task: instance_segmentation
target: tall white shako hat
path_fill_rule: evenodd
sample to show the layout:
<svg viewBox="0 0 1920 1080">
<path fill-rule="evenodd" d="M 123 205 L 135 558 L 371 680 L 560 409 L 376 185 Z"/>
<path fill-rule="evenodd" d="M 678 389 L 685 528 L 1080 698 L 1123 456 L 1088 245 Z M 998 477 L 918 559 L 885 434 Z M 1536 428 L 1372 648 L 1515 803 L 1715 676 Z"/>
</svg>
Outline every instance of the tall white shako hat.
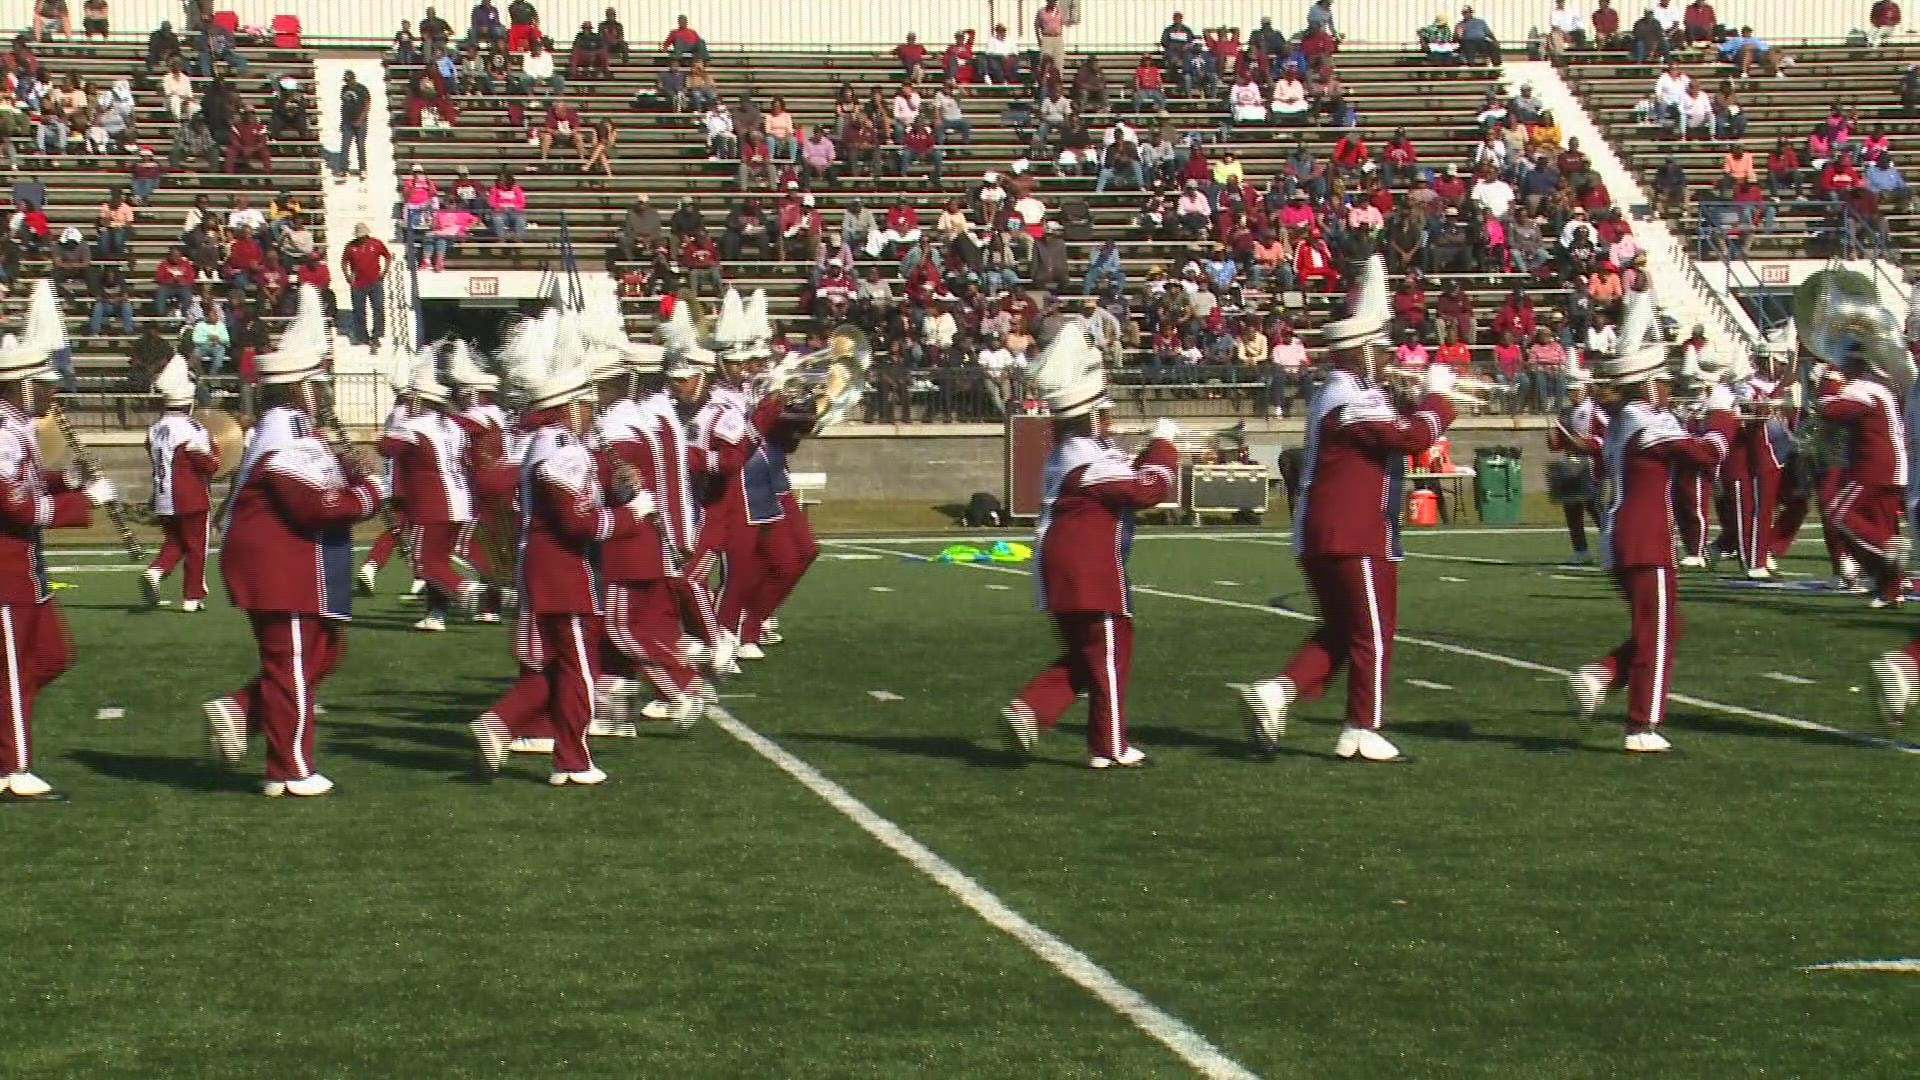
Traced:
<svg viewBox="0 0 1920 1080">
<path fill-rule="evenodd" d="M 154 380 L 154 388 L 165 407 L 191 407 L 195 402 L 195 382 L 185 358 L 175 353 Z"/>
<path fill-rule="evenodd" d="M 1629 386 L 1652 380 L 1667 380 L 1670 376 L 1665 347 L 1652 337 L 1657 315 L 1649 292 L 1639 291 L 1627 293 L 1613 356 L 1598 358 L 1593 365 L 1596 380 L 1618 387 Z"/>
<path fill-rule="evenodd" d="M 625 319 L 614 284 L 610 278 L 594 278 L 581 281 L 582 304 L 577 314 L 576 323 L 587 351 L 595 382 L 631 375 L 635 371 L 628 357 L 633 345 L 626 332 Z"/>
<path fill-rule="evenodd" d="M 664 355 L 664 373 L 668 379 L 683 379 L 712 373 L 716 355 L 700 343 L 698 333 L 692 317 L 691 301 L 684 300 L 675 304 L 669 319 L 659 329 L 658 334 Z"/>
<path fill-rule="evenodd" d="M 1383 255 L 1376 253 L 1363 264 L 1350 294 L 1350 312 L 1345 317 L 1329 322 L 1322 327 L 1321 344 L 1329 350 L 1349 350 L 1380 343 L 1391 316 L 1391 299 L 1388 291 L 1386 262 Z"/>
<path fill-rule="evenodd" d="M 591 372 L 580 352 L 578 340 L 562 333 L 565 328 L 559 311 L 550 308 L 540 316 L 520 322 L 509 333 L 502 351 L 508 377 L 517 388 L 528 410 L 540 410 L 560 406 L 583 398 L 590 386 Z"/>
<path fill-rule="evenodd" d="M 1084 323 L 1076 317 L 1064 320 L 1027 375 L 1028 383 L 1047 405 L 1052 415 L 1058 418 L 1073 418 L 1111 407 L 1107 392 L 1104 358 L 1092 342 Z"/>
<path fill-rule="evenodd" d="M 0 336 L 0 381 L 50 380 L 58 377 L 49 364 L 50 357 L 68 344 L 57 297 L 49 280 L 41 279 L 35 283 L 21 334 Z"/>
<path fill-rule="evenodd" d="M 713 327 L 711 348 L 724 362 L 742 362 L 755 358 L 754 325 L 748 313 L 746 303 L 737 291 L 730 288 L 723 297 L 720 313 Z"/>
<path fill-rule="evenodd" d="M 454 385 L 464 389 L 478 391 L 496 391 L 500 384 L 499 377 L 481 366 L 475 358 L 472 347 L 462 338 L 454 337 L 447 342 L 446 349 L 448 360 L 448 377 Z"/>
<path fill-rule="evenodd" d="M 415 398 L 443 405 L 447 404 L 451 396 L 451 389 L 441 381 L 433 351 L 429 350 L 415 356 L 409 387 Z"/>
<path fill-rule="evenodd" d="M 764 289 L 755 289 L 746 302 L 746 321 L 750 331 L 749 359 L 762 359 L 772 356 L 771 343 L 774 332 L 769 313 L 767 294 Z"/>
<path fill-rule="evenodd" d="M 283 331 L 276 350 L 257 356 L 255 366 L 261 385 L 283 385 L 296 384 L 322 374 L 330 346 L 321 294 L 311 283 L 300 286 L 295 314 Z"/>
</svg>

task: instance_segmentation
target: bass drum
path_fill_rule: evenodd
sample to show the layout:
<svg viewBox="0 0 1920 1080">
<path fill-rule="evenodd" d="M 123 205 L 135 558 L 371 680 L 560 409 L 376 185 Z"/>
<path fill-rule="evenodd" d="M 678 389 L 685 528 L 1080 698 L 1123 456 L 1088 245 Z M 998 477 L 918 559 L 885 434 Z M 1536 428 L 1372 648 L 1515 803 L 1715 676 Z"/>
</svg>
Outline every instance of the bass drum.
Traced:
<svg viewBox="0 0 1920 1080">
<path fill-rule="evenodd" d="M 1584 459 L 1562 457 L 1549 461 L 1546 466 L 1546 481 L 1549 500 L 1561 505 L 1588 502 L 1598 497 L 1599 488 L 1592 464 Z"/>
</svg>

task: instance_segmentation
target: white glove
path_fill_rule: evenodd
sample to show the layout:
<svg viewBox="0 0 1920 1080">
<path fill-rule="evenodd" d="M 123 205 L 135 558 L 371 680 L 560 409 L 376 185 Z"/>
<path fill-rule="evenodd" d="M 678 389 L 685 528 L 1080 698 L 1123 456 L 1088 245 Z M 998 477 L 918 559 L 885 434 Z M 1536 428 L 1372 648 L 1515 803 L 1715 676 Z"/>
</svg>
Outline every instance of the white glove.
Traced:
<svg viewBox="0 0 1920 1080">
<path fill-rule="evenodd" d="M 1722 382 L 1714 386 L 1705 399 L 1705 407 L 1709 412 L 1718 411 L 1732 411 L 1735 406 L 1735 399 L 1732 389 Z"/>
<path fill-rule="evenodd" d="M 1452 367 L 1443 363 L 1432 363 L 1427 367 L 1424 377 L 1424 390 L 1427 395 L 1446 396 L 1453 390 L 1456 379 L 1456 373 Z"/>
<path fill-rule="evenodd" d="M 658 504 L 655 497 L 650 491 L 636 491 L 626 505 L 638 518 L 645 519 L 658 513 Z"/>
<path fill-rule="evenodd" d="M 1181 429 L 1177 422 L 1169 418 L 1161 418 L 1155 424 L 1151 433 L 1151 438 L 1155 440 L 1164 440 L 1170 442 L 1175 442 L 1181 433 Z"/>
<path fill-rule="evenodd" d="M 87 484 L 83 490 L 89 501 L 95 506 L 101 506 L 118 501 L 117 488 L 110 479 L 103 476 L 96 478 Z"/>
</svg>

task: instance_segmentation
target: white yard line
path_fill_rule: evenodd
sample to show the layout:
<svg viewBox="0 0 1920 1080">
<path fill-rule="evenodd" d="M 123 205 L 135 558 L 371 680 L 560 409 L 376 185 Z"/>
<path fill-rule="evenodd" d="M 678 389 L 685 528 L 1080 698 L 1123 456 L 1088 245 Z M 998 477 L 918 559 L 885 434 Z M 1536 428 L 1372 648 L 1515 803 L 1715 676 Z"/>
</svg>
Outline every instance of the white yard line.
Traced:
<svg viewBox="0 0 1920 1080">
<path fill-rule="evenodd" d="M 986 922 L 1021 943 L 1042 960 L 1168 1049 L 1201 1076 L 1226 1080 L 1251 1080 L 1256 1076 L 1179 1019 L 1161 1009 L 1116 978 L 1077 948 L 1022 916 L 993 893 L 813 767 L 719 707 L 710 707 L 708 715 L 718 727 L 790 776 L 883 845 L 946 890 Z"/>
<path fill-rule="evenodd" d="M 969 544 L 978 546 L 998 542 L 1030 543 L 1034 537 L 1031 531 L 1017 532 L 1000 531 L 992 534 L 974 534 L 961 532 L 939 535 L 842 537 L 821 535 L 820 542 L 850 546 L 900 544 Z M 1178 530 L 1136 532 L 1135 541 L 1191 540 L 1269 542 L 1289 546 L 1291 530 L 1266 531 L 1184 529 Z M 1521 535 L 1547 533 L 1564 533 L 1564 527 L 1520 527 L 1516 528 L 1449 528 L 1416 534 L 1420 538 Z M 124 551 L 102 551 L 101 554 L 124 554 Z"/>
<path fill-rule="evenodd" d="M 1860 960 L 1838 961 L 1807 966 L 1800 970 L 1807 972 L 1870 972 L 1920 974 L 1920 959 L 1903 958 L 1886 960 Z"/>
<path fill-rule="evenodd" d="M 1920 746 L 1869 734 L 1839 728 L 1803 719 L 1711 700 L 1671 691 L 1668 700 L 1694 707 L 1798 730 L 1816 732 L 1846 741 L 1888 749 L 1907 754 L 1920 755 Z M 1565 676 L 1571 672 L 1567 669 L 1461 645 L 1401 633 L 1394 636 L 1398 642 L 1541 674 Z M 1314 615 L 1248 602 L 1135 585 L 1136 593 L 1215 606 L 1256 612 L 1297 621 L 1314 622 Z M 961 564 L 975 569 L 1026 575 L 1027 571 L 989 564 Z M 902 557 L 914 557 L 912 552 L 868 547 L 864 549 Z M 824 541 L 828 544 L 838 543 L 858 548 L 849 542 Z"/>
</svg>

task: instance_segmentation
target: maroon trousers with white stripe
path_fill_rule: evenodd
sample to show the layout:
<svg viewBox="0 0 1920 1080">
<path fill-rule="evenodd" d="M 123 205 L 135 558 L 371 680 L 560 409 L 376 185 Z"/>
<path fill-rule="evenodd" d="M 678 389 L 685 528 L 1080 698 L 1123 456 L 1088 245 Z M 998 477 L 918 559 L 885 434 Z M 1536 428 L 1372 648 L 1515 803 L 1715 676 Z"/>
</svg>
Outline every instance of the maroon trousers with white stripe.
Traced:
<svg viewBox="0 0 1920 1080">
<path fill-rule="evenodd" d="M 1307 556 L 1300 560 L 1320 618 L 1313 635 L 1300 646 L 1281 673 L 1293 683 L 1298 700 L 1311 701 L 1323 695 L 1333 675 L 1344 666 L 1350 666 L 1345 721 L 1346 725 L 1379 730 L 1384 721 L 1384 707 L 1397 615 L 1397 565 L 1389 560 L 1367 556 Z"/>
<path fill-rule="evenodd" d="M 245 687 L 228 696 L 244 716 L 248 731 L 263 733 L 267 744 L 266 778 L 271 781 L 301 780 L 313 774 L 315 696 L 318 685 L 337 668 L 345 652 L 344 624 L 318 615 L 277 612 L 248 612 L 260 661 L 260 671 Z"/>
<path fill-rule="evenodd" d="M 1624 687 L 1629 691 L 1627 731 L 1631 733 L 1655 728 L 1663 722 L 1675 647 L 1681 638 L 1685 627 L 1678 606 L 1675 570 L 1667 566 L 1616 567 L 1614 581 L 1630 605 L 1630 637 L 1596 663 L 1607 673 L 1609 691 Z"/>
<path fill-rule="evenodd" d="M 1054 662 L 1034 676 L 1018 695 L 1043 727 L 1052 729 L 1081 692 L 1089 696 L 1088 748 L 1091 755 L 1113 758 L 1128 746 L 1125 707 L 1133 638 L 1132 619 L 1126 615 L 1096 612 L 1053 613 L 1056 634 L 1064 647 Z"/>
<path fill-rule="evenodd" d="M 38 603 L 0 605 L 0 691 L 0 776 L 30 770 L 32 713 L 37 692 L 71 666 L 75 655 L 63 615 L 57 605 L 50 600 Z"/>
<path fill-rule="evenodd" d="M 1854 481 L 1842 481 L 1837 486 L 1827 506 L 1827 522 L 1838 532 L 1843 549 L 1854 556 L 1859 565 L 1874 576 L 1881 599 L 1893 600 L 1898 597 L 1905 584 L 1903 568 L 1890 558 L 1889 544 L 1899 533 L 1903 515 L 1903 491 L 1897 486 L 1866 486 Z"/>
<path fill-rule="evenodd" d="M 758 587 L 746 604 L 746 617 L 742 632 L 742 640 L 757 643 L 761 640 L 765 620 L 774 615 L 785 602 L 807 570 L 818 557 L 819 547 L 808 522 L 797 501 L 784 494 L 782 500 L 785 517 L 764 528 L 759 537 L 757 559 L 760 565 Z"/>
<path fill-rule="evenodd" d="M 1710 473 L 1697 468 L 1675 469 L 1673 492 L 1674 513 L 1679 535 L 1681 552 L 1687 557 L 1700 558 L 1705 557 L 1708 538 L 1707 510 L 1712 500 L 1712 486 Z"/>
<path fill-rule="evenodd" d="M 205 571 L 209 536 L 209 515 L 206 510 L 193 513 L 163 516 L 159 520 L 163 533 L 163 542 L 149 569 L 154 570 L 163 578 L 184 560 L 183 599 L 190 601 L 204 599 L 208 594 Z"/>
<path fill-rule="evenodd" d="M 1774 521 L 1781 473 L 1777 468 L 1765 467 L 1756 470 L 1753 476 L 1732 483 L 1735 508 L 1735 538 L 1739 557 L 1745 569 L 1765 569 L 1775 536 Z"/>
<path fill-rule="evenodd" d="M 665 579 L 645 581 L 613 582 L 606 585 L 605 620 L 607 638 L 612 648 L 655 686 L 670 702 L 682 703 L 697 680 L 697 672 L 680 657 L 677 647 L 681 629 L 679 604 L 672 584 Z"/>
<path fill-rule="evenodd" d="M 473 527 L 469 523 L 438 522 L 413 524 L 409 528 L 413 575 L 427 584 L 429 606 L 436 610 L 446 610 L 459 595 L 465 580 L 453 567 L 452 559 L 466 544 Z"/>
<path fill-rule="evenodd" d="M 522 666 L 519 679 L 490 709 L 516 738 L 554 738 L 553 766 L 557 772 L 582 772 L 594 767 L 587 743 L 587 730 L 593 716 L 603 631 L 601 616 L 594 614 L 533 614 L 522 611 L 516 626 L 515 652 Z"/>
</svg>

